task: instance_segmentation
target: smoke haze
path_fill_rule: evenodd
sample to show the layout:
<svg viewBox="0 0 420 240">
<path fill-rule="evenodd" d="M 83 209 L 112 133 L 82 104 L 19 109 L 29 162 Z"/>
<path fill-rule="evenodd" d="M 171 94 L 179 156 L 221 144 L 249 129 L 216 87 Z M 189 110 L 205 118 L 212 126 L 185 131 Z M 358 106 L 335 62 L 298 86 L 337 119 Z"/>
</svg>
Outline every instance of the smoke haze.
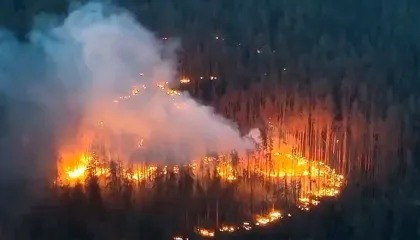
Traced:
<svg viewBox="0 0 420 240">
<path fill-rule="evenodd" d="M 93 139 L 101 137 L 92 133 L 92 129 L 97 129 L 99 124 L 102 132 L 107 133 L 103 140 L 110 145 L 108 154 L 112 157 L 117 157 L 122 154 L 134 160 L 162 160 L 176 163 L 183 162 L 214 152 L 226 152 L 234 149 L 241 153 L 253 147 L 253 142 L 248 138 L 242 138 L 236 126 L 227 120 L 214 114 L 213 109 L 198 104 L 186 93 L 170 96 L 156 85 L 177 84 L 176 59 L 177 41 L 163 42 L 142 26 L 126 11 L 100 3 L 90 3 L 73 9 L 63 21 L 53 16 L 39 16 L 26 44 L 18 41 L 6 30 L 0 31 L 0 91 L 10 103 L 3 107 L 6 125 L 1 138 L 1 169 L 9 173 L 18 170 L 37 175 L 42 171 L 52 171 L 57 156 L 64 146 L 69 149 L 84 147 Z M 133 88 L 140 93 L 123 102 L 120 97 L 129 95 Z"/>
</svg>

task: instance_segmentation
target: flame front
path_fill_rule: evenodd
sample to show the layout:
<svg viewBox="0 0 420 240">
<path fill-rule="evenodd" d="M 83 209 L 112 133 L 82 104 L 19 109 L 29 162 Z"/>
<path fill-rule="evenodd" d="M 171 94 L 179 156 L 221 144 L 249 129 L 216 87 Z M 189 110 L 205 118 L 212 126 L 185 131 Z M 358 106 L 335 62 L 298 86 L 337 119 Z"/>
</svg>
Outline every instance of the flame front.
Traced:
<svg viewBox="0 0 420 240">
<path fill-rule="evenodd" d="M 92 158 L 89 154 L 83 154 L 80 158 L 78 166 L 74 169 L 68 170 L 66 172 L 69 178 L 73 180 L 81 180 L 81 178 L 85 177 L 85 173 L 88 165 Z"/>
<path fill-rule="evenodd" d="M 251 190 L 252 194 L 266 199 L 267 191 L 262 185 L 270 185 L 276 187 L 283 185 L 290 189 L 289 184 L 299 184 L 299 189 L 296 204 L 301 210 L 307 211 L 312 207 L 318 205 L 323 197 L 333 197 L 339 194 L 345 182 L 344 176 L 339 173 L 323 161 L 307 158 L 296 150 L 297 141 L 293 141 L 293 135 L 287 136 L 288 143 L 280 142 L 281 137 L 274 134 L 280 134 L 278 127 L 270 125 L 268 132 L 272 139 L 279 139 L 278 142 L 272 143 L 271 146 L 280 146 L 276 148 L 258 145 L 255 151 L 245 156 L 240 156 L 229 153 L 221 153 L 217 156 L 204 156 L 196 161 L 191 159 L 189 164 L 168 166 L 148 163 L 150 159 L 131 160 L 121 151 L 116 154 L 109 150 L 110 146 L 104 143 L 103 133 L 107 123 L 99 120 L 97 125 L 93 128 L 89 128 L 76 143 L 69 146 L 64 146 L 60 152 L 60 158 L 58 166 L 58 184 L 74 186 L 76 184 L 84 184 L 88 178 L 94 176 L 98 178 L 100 183 L 105 183 L 108 177 L 116 174 L 125 180 L 134 184 L 146 182 L 153 183 L 157 176 L 165 175 L 169 172 L 179 176 L 183 171 L 190 171 L 197 180 L 204 181 L 209 177 L 218 177 L 227 185 L 232 184 L 237 186 L 238 194 L 248 194 L 249 189 L 246 185 L 255 180 L 263 183 Z M 265 213 L 255 214 L 253 219 L 237 224 L 231 224 L 223 223 L 215 228 L 196 227 L 196 233 L 204 237 L 215 237 L 217 232 L 229 233 L 241 230 L 250 230 L 254 227 L 263 227 L 281 219 L 285 216 L 277 209 L 273 208 Z M 159 84 L 155 86 L 172 99 L 174 109 L 178 111 L 188 111 L 188 104 L 180 101 L 181 92 L 168 88 L 167 83 Z M 133 87 L 128 95 L 119 97 L 113 100 L 117 105 L 142 93 L 149 87 L 143 86 Z M 142 151 L 147 150 L 148 140 L 142 136 L 137 136 L 133 146 L 134 151 Z M 182 79 L 181 84 L 187 84 L 188 80 Z M 97 137 L 100 133 L 102 137 Z"/>
</svg>

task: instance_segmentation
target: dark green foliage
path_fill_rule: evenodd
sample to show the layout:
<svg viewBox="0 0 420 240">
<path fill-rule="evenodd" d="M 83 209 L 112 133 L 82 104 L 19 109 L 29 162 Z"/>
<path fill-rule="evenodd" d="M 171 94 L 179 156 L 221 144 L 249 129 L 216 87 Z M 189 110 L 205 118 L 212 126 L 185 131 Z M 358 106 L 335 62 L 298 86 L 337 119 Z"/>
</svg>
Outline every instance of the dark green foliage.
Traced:
<svg viewBox="0 0 420 240">
<path fill-rule="evenodd" d="M 332 97 L 336 122 L 347 120 L 344 112 L 357 103 L 357 108 L 366 119 L 386 119 L 387 115 L 396 114 L 401 118 L 401 142 L 395 143 L 399 145 L 398 168 L 392 171 L 393 175 L 383 183 L 386 187 L 358 181 L 351 185 L 342 196 L 343 208 L 328 205 L 306 216 L 309 220 L 297 217 L 294 223 L 297 227 L 286 227 L 268 235 L 296 239 L 418 239 L 420 234 L 419 210 L 420 194 L 420 160 L 419 105 L 420 91 L 420 1 L 411 0 L 214 0 L 120 0 L 114 1 L 126 7 L 146 26 L 160 36 L 182 38 L 181 73 L 194 81 L 188 88 L 192 94 L 206 103 L 215 102 L 220 96 L 241 90 L 252 89 L 255 83 L 288 88 L 286 92 L 298 92 L 309 99 Z M 96 178 L 91 176 L 86 184 L 86 188 L 63 189 L 56 203 L 59 207 L 30 212 L 16 232 L 16 239 L 92 239 L 95 232 L 97 239 L 117 239 L 116 236 L 131 239 L 164 239 L 168 233 L 162 230 L 154 216 L 165 212 L 165 207 L 178 208 L 180 217 L 186 209 L 195 209 L 188 203 L 192 197 L 192 188 L 204 193 L 203 186 L 193 182 L 188 176 L 176 185 L 173 178 L 157 180 L 152 194 L 166 201 L 150 203 L 150 209 L 141 213 L 133 203 L 134 187 L 118 178 L 118 163 L 112 162 L 107 188 L 115 205 L 124 207 L 108 209 Z M 69 0 L 0 0 L 0 25 L 12 30 L 22 39 L 26 37 L 36 15 L 42 12 L 65 14 Z M 11 229 L 11 223 L 5 220 L 13 215 L 7 202 L 13 202 L 15 193 L 11 189 L 2 187 L 3 194 L 0 203 L 0 227 Z M 0 138 L 8 132 L 7 114 L 11 114 L 10 109 L 19 109 L 8 104 L 9 100 L 2 97 L 0 101 Z M 262 98 L 247 102 L 248 115 L 264 101 Z M 19 132 L 6 139 L 11 146 L 20 139 Z M 217 178 L 210 185 L 210 191 L 217 192 L 221 186 Z M 172 226 L 185 220 L 167 218 L 167 225 Z M 42 118 L 37 119 L 29 129 L 38 129 Z M 177 200 L 174 188 L 175 184 L 183 194 Z M 40 110 L 33 108 L 30 115 L 35 117 Z M 206 196 L 199 195 L 202 201 L 212 201 Z M 218 80 L 210 81 L 209 76 L 217 76 Z M 99 228 L 108 230 L 99 235 Z M 231 109 L 240 109 L 239 103 Z M 390 111 L 396 105 L 399 111 Z M 117 221 L 123 226 L 114 227 Z M 231 198 L 228 190 L 224 196 Z"/>
</svg>

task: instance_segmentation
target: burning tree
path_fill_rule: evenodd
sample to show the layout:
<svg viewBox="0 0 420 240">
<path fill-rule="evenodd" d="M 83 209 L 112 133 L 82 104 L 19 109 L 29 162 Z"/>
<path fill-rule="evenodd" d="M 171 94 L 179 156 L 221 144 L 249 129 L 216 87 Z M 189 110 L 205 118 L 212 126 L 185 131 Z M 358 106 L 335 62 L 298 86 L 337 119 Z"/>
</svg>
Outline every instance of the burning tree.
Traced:
<svg viewBox="0 0 420 240">
<path fill-rule="evenodd" d="M 356 3 L 348 11 L 338 2 L 310 4 L 290 1 L 263 1 L 236 3 L 205 2 L 206 7 L 191 10 L 188 3 L 169 3 L 163 8 L 160 0 L 142 2 L 136 5 L 140 18 L 164 32 L 161 42 L 170 42 L 172 32 L 185 34 L 180 85 L 207 103 L 214 103 L 220 112 L 237 122 L 243 131 L 259 126 L 263 132 L 263 142 L 255 151 L 232 156 L 228 150 L 207 157 L 203 150 L 193 157 L 185 153 L 180 164 L 163 163 L 161 158 L 172 159 L 176 149 L 192 149 L 198 138 L 191 138 L 179 144 L 173 130 L 163 123 L 149 125 L 152 115 L 165 116 L 172 121 L 190 119 L 189 110 L 197 107 L 193 101 L 177 101 L 183 93 L 171 89 L 165 81 L 172 72 L 146 64 L 143 70 L 143 59 L 166 66 L 159 57 L 166 54 L 156 51 L 144 57 L 154 46 L 118 39 L 107 33 L 91 42 L 84 42 L 87 31 L 66 32 L 73 20 L 84 19 L 77 15 L 53 31 L 35 31 L 37 39 L 57 40 L 54 49 L 42 45 L 18 47 L 18 51 L 8 51 L 20 43 L 13 41 L 1 42 L 0 49 L 14 57 L 1 61 L 2 77 L 50 79 L 38 70 L 16 68 L 8 62 L 26 62 L 37 54 L 21 54 L 21 49 L 28 48 L 36 52 L 45 50 L 47 73 L 54 69 L 51 75 L 70 79 L 85 78 L 77 63 L 59 60 L 84 59 L 91 69 L 94 89 L 102 90 L 91 95 L 95 105 L 86 111 L 91 119 L 81 124 L 79 131 L 89 136 L 74 146 L 60 141 L 58 152 L 60 156 L 56 185 L 69 205 L 71 220 L 86 218 L 81 209 L 87 205 L 109 204 L 111 198 L 117 202 L 122 198 L 125 206 L 142 213 L 149 207 L 157 212 L 164 208 L 175 222 L 185 226 L 207 236 L 259 226 L 278 220 L 294 205 L 306 211 L 327 197 L 339 195 L 345 182 L 350 182 L 344 196 L 360 194 L 361 201 L 357 201 L 346 210 L 353 213 L 362 212 L 368 202 L 376 219 L 385 219 L 381 214 L 386 211 L 386 227 L 394 222 L 412 223 L 408 214 L 418 205 L 415 184 L 418 171 L 417 157 L 419 140 L 416 136 L 418 95 L 416 91 L 418 41 L 410 26 L 415 26 L 415 4 L 405 0 L 398 6 L 385 0 L 371 3 Z M 155 87 L 155 83 L 134 81 L 130 93 L 104 100 L 107 91 L 115 86 L 95 84 L 97 79 L 122 78 L 120 74 L 109 74 L 108 69 L 116 70 L 128 79 L 152 78 L 165 97 L 164 111 L 142 116 L 149 119 L 141 124 L 121 116 L 105 119 L 107 114 L 145 93 Z M 34 124 L 13 123 L 9 126 L 18 126 L 2 149 L 5 157 L 12 155 L 32 159 L 40 126 L 47 133 L 49 126 L 38 119 Z M 110 141 L 112 133 L 101 133 L 114 123 L 122 130 L 147 125 L 126 144 L 149 152 L 131 157 L 132 149 L 122 149 L 123 144 Z M 77 106 L 62 104 L 64 110 L 49 109 L 61 93 L 56 87 L 46 88 L 36 102 L 46 108 L 49 116 L 69 116 L 65 111 Z M 75 40 L 98 55 L 76 56 L 80 49 L 60 49 L 61 43 L 74 43 Z M 126 17 L 123 26 L 112 20 L 107 26 L 131 36 L 138 28 L 123 28 L 133 22 Z M 381 223 L 371 223 L 367 220 L 354 234 L 358 239 L 371 229 L 380 229 Z M 14 119 L 23 120 L 34 113 L 16 103 Z M 19 99 L 33 88 L 21 86 L 6 87 L 6 92 L 18 92 Z M 115 46 L 104 44 L 111 42 L 126 43 L 117 47 L 125 54 L 107 55 Z M 214 128 L 187 123 L 207 134 L 214 132 Z M 149 128 L 160 131 L 159 142 L 147 135 Z M 113 64 L 121 56 L 132 56 L 123 64 Z M 203 25 L 212 26 L 216 33 L 202 31 Z M 69 91 L 75 94 L 68 99 L 85 99 L 76 91 Z M 356 12 L 362 24 L 351 24 Z M 149 14 L 155 10 L 170 14 Z M 208 11 L 222 6 L 223 11 Z M 43 63 L 44 56 L 35 59 Z M 57 66 L 49 66 L 48 62 L 54 62 Z M 169 154 L 161 154 L 166 147 Z M 170 194 L 172 199 L 161 199 Z M 93 26 L 83 22 L 82 27 Z M 19 2 L 18 10 L 25 7 Z M 372 3 L 380 7 L 371 9 Z M 405 227 L 397 227 L 402 233 Z M 134 70 L 125 66 L 135 66 Z"/>
</svg>

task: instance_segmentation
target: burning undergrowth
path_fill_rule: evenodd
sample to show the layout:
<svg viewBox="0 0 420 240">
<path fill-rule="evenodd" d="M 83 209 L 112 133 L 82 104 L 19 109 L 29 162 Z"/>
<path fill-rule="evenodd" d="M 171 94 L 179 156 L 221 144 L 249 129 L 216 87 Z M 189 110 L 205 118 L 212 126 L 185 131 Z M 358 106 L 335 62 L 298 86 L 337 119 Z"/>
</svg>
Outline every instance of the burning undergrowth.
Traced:
<svg viewBox="0 0 420 240">
<path fill-rule="evenodd" d="M 27 43 L 19 43 L 10 33 L 0 32 L 0 88 L 7 98 L 22 103 L 17 111 L 9 111 L 10 133 L 16 138 L 2 144 L 2 154 L 7 154 L 15 162 L 1 162 L 6 166 L 23 165 L 36 179 L 40 176 L 55 176 L 55 186 L 63 189 L 75 187 L 88 189 L 93 185 L 108 189 L 108 196 L 122 193 L 129 202 L 137 201 L 144 212 L 159 209 L 161 215 L 175 222 L 182 228 L 196 229 L 199 234 L 211 237 L 217 232 L 232 232 L 241 229 L 247 230 L 279 220 L 288 213 L 279 211 L 291 203 L 304 210 L 318 204 L 322 198 L 336 196 L 344 184 L 344 177 L 322 161 L 304 158 L 295 148 L 295 143 L 289 139 L 285 146 L 279 139 L 278 148 L 269 147 L 263 143 L 258 130 L 254 128 L 246 137 L 241 135 L 235 124 L 214 113 L 212 108 L 200 105 L 187 94 L 176 90 L 176 42 L 161 41 L 134 20 L 128 12 L 104 4 L 91 3 L 74 8 L 62 22 L 47 16 L 39 16 Z M 284 134 L 274 129 L 269 129 L 270 134 Z M 51 166 L 58 167 L 55 175 Z M 133 199 L 138 191 L 139 199 Z M 208 225 L 211 229 L 202 228 Z"/>
<path fill-rule="evenodd" d="M 29 103 L 37 107 L 48 127 L 49 136 L 42 136 L 43 140 L 52 146 L 45 150 L 51 154 L 45 158 L 54 159 L 54 155 L 70 155 L 74 152 L 87 150 L 94 137 L 99 137 L 95 128 L 103 124 L 108 137 L 107 142 L 113 146 L 108 153 L 113 158 L 137 159 L 146 156 L 150 159 L 175 163 L 182 163 L 211 152 L 224 152 L 234 149 L 242 153 L 253 147 L 251 142 L 241 137 L 237 127 L 232 123 L 214 114 L 211 108 L 198 104 L 185 93 L 172 92 L 171 95 L 177 95 L 177 102 L 166 94 L 176 77 L 175 57 L 177 46 L 176 41 L 160 41 L 149 31 L 143 27 L 126 11 L 102 3 L 90 3 L 86 5 L 75 7 L 61 23 L 56 17 L 42 15 L 38 17 L 26 43 L 19 42 L 9 33 L 2 30 L 0 41 L 1 90 L 8 98 L 23 102 L 22 107 L 34 108 L 24 104 Z M 28 112 L 24 112 L 19 116 L 10 116 L 10 122 L 23 125 L 33 120 Z M 144 140 L 148 145 L 147 151 L 135 152 L 135 146 Z M 29 127 L 28 140 L 36 141 L 39 135 L 35 130 Z M 137 96 L 127 103 L 116 103 L 127 98 L 127 91 Z M 189 111 L 179 112 L 187 106 Z"/>
<path fill-rule="evenodd" d="M 145 140 L 148 145 L 147 149 L 136 155 L 145 154 L 149 159 L 176 163 L 189 161 L 189 159 L 204 155 L 209 152 L 225 152 L 232 149 L 236 149 L 243 152 L 247 149 L 252 148 L 252 143 L 240 137 L 239 131 L 233 124 L 214 114 L 210 108 L 198 104 L 185 93 L 172 92 L 168 87 L 176 78 L 175 65 L 175 44 L 161 42 L 155 38 L 153 34 L 134 21 L 132 17 L 126 12 L 115 12 L 107 13 L 107 8 L 102 5 L 89 4 L 71 13 L 62 26 L 53 30 L 53 36 L 63 39 L 59 42 L 65 50 L 68 44 L 74 42 L 78 47 L 77 51 L 81 54 L 74 60 L 80 65 L 81 60 L 85 74 L 81 76 L 86 87 L 80 89 L 82 96 L 82 103 L 75 103 L 82 111 L 82 118 L 76 132 L 83 134 L 100 124 L 112 136 L 107 142 L 114 148 L 109 153 L 113 159 L 118 157 L 128 159 L 134 152 L 133 148 Z M 68 61 L 71 57 L 65 54 L 58 57 L 60 61 Z M 64 62 L 63 67 L 65 71 L 69 71 L 68 65 Z M 179 111 L 187 107 L 188 111 Z M 131 96 L 136 96 L 127 101 Z M 127 95 L 128 90 L 131 94 Z"/>
</svg>

